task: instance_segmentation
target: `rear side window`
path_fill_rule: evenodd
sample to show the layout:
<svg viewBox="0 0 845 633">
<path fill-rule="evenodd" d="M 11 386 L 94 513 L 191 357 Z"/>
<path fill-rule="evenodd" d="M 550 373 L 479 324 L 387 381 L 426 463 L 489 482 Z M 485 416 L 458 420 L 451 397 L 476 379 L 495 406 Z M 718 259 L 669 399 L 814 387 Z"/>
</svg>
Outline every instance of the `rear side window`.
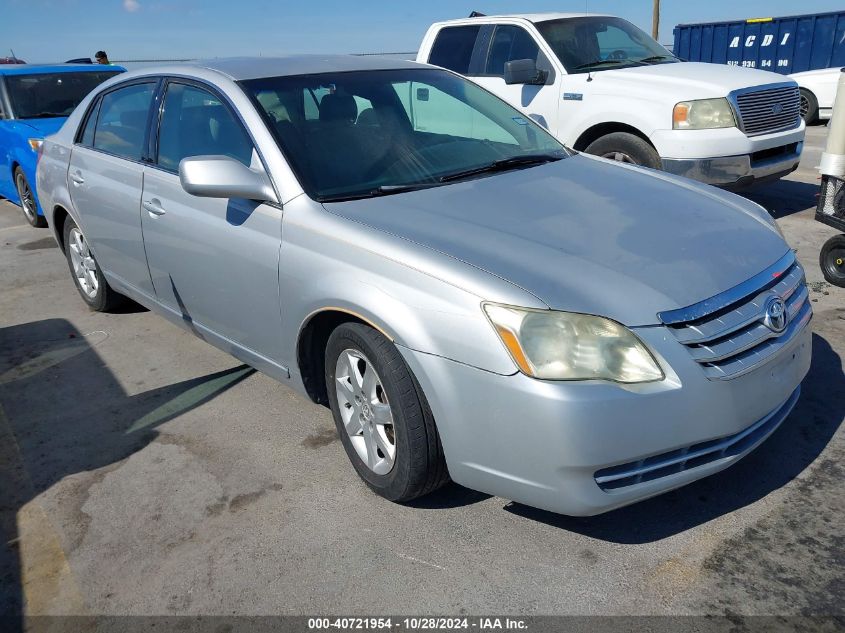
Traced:
<svg viewBox="0 0 845 633">
<path fill-rule="evenodd" d="M 181 160 L 188 157 L 204 155 L 221 155 L 233 158 L 248 166 L 252 163 L 253 143 L 241 124 L 226 105 L 217 96 L 206 90 L 189 84 L 171 83 L 168 87 L 164 102 L 164 109 L 159 130 L 158 163 L 161 167 L 170 171 L 177 171 Z"/>
<path fill-rule="evenodd" d="M 481 26 L 476 24 L 464 26 L 442 28 L 437 35 L 430 53 L 428 63 L 445 68 L 461 74 L 468 74 L 473 51 Z"/>
<path fill-rule="evenodd" d="M 504 65 L 511 60 L 530 59 L 537 62 L 539 53 L 539 48 L 533 37 L 523 28 L 511 25 L 501 25 L 496 27 L 495 33 L 492 40 L 486 65 L 485 74 L 493 76 L 504 77 Z"/>
<path fill-rule="evenodd" d="M 97 117 L 99 110 L 99 101 L 91 108 L 84 127 L 79 138 L 79 143 L 88 147 L 93 147 L 95 127 L 97 121 Z"/>
<path fill-rule="evenodd" d="M 102 97 L 92 147 L 131 160 L 140 160 L 142 156 L 149 111 L 155 89 L 154 83 L 132 85 L 109 92 Z"/>
</svg>

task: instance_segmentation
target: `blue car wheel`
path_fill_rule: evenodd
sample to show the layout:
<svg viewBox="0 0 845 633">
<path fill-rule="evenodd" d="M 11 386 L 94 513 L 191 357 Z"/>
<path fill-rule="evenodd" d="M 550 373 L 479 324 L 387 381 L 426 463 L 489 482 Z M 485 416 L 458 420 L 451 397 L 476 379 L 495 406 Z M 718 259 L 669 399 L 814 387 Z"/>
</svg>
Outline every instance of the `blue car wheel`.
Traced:
<svg viewBox="0 0 845 633">
<path fill-rule="evenodd" d="M 22 211 L 28 223 L 34 227 L 42 228 L 47 226 L 46 219 L 38 213 L 35 195 L 24 173 L 20 168 L 16 168 L 15 173 L 15 183 L 19 198 Z"/>
</svg>

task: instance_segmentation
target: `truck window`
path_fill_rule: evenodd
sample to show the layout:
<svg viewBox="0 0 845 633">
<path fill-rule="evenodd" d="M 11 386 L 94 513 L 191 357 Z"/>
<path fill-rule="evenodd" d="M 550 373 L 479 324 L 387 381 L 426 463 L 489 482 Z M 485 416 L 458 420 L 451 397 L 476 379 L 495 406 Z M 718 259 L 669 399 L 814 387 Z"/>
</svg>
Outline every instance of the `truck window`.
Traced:
<svg viewBox="0 0 845 633">
<path fill-rule="evenodd" d="M 511 25 L 500 25 L 496 27 L 490 48 L 485 69 L 485 75 L 503 77 L 505 64 L 510 61 L 521 59 L 530 59 L 537 62 L 540 51 L 535 39 L 523 28 Z"/>
<path fill-rule="evenodd" d="M 430 52 L 428 62 L 434 65 L 442 67 L 464 75 L 468 74 L 473 51 L 481 25 L 469 25 L 465 26 L 449 27 L 441 29 L 437 35 Z"/>
</svg>

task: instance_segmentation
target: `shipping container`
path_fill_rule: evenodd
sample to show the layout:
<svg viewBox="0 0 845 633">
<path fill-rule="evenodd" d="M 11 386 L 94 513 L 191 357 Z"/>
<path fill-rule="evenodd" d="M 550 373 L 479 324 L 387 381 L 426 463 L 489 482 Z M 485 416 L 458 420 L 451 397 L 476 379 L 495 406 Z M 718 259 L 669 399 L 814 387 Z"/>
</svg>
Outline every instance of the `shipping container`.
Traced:
<svg viewBox="0 0 845 633">
<path fill-rule="evenodd" d="M 845 66 L 845 11 L 783 17 L 751 18 L 747 20 L 693 24 L 682 24 L 675 27 L 673 53 L 682 59 L 747 67 L 787 74 L 825 68 Z"/>
</svg>

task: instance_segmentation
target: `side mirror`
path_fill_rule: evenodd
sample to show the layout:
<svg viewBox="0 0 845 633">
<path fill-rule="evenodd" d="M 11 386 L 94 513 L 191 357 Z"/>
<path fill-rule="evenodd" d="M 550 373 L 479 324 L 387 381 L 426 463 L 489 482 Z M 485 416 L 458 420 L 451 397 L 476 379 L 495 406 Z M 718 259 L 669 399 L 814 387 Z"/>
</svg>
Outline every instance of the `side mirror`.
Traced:
<svg viewBox="0 0 845 633">
<path fill-rule="evenodd" d="M 179 166 L 179 174 L 181 185 L 186 192 L 196 196 L 218 198 L 239 198 L 264 202 L 278 202 L 275 192 L 266 174 L 250 168 L 229 156 L 199 156 L 182 159 Z"/>
<path fill-rule="evenodd" d="M 504 75 L 505 83 L 509 85 L 518 84 L 540 85 L 545 83 L 548 75 L 547 71 L 539 70 L 536 65 L 536 61 L 529 59 L 519 59 L 506 62 L 504 68 Z"/>
</svg>

